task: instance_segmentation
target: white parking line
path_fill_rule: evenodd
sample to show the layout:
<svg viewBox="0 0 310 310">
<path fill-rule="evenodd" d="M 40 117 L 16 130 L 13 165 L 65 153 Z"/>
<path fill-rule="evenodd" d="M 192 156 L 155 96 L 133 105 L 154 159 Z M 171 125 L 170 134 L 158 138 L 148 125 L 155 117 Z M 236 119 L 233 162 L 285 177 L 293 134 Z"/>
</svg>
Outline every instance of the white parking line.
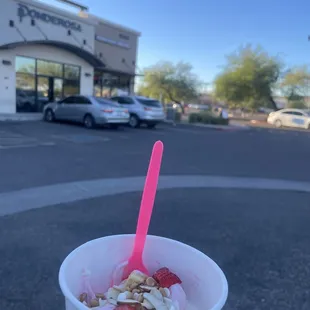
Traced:
<svg viewBox="0 0 310 310">
<path fill-rule="evenodd" d="M 72 182 L 25 189 L 4 193 L 0 193 L 0 216 L 8 215 L 33 209 L 41 208 L 53 205 L 58 205 L 66 207 L 67 203 L 110 195 L 123 194 L 133 192 L 141 191 L 145 180 L 145 176 L 139 176 L 135 177 L 102 179 Z M 158 186 L 158 190 L 185 189 L 203 188 L 210 189 L 218 188 L 223 189 L 262 190 L 290 191 L 308 193 L 310 192 L 310 183 L 277 179 L 250 178 L 223 176 L 185 175 L 165 175 L 160 177 Z M 257 191 L 257 195 L 261 194 Z"/>
<path fill-rule="evenodd" d="M 179 128 L 169 128 L 170 131 L 173 131 L 185 133 L 189 133 L 201 135 L 205 135 L 206 133 L 215 132 L 219 132 L 219 130 L 213 129 L 206 129 L 196 130 L 184 128 L 185 129 Z"/>
</svg>

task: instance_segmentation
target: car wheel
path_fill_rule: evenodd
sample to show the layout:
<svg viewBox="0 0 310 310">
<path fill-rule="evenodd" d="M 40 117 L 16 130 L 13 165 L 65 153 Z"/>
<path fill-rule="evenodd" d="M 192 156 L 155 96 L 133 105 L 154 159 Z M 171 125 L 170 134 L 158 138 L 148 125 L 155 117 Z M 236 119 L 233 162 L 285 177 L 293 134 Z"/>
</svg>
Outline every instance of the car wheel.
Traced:
<svg viewBox="0 0 310 310">
<path fill-rule="evenodd" d="M 86 115 L 85 116 L 83 122 L 84 126 L 89 129 L 94 128 L 95 126 L 95 121 L 92 115 L 88 114 Z"/>
<path fill-rule="evenodd" d="M 138 128 L 140 126 L 140 122 L 139 118 L 135 115 L 131 115 L 129 119 L 129 126 L 133 128 Z"/>
<path fill-rule="evenodd" d="M 278 128 L 282 127 L 282 123 L 279 119 L 274 122 L 276 123 L 274 123 L 277 128 Z"/>
<path fill-rule="evenodd" d="M 147 124 L 147 128 L 151 129 L 155 128 L 157 124 Z"/>
<path fill-rule="evenodd" d="M 55 120 L 55 116 L 53 111 L 51 110 L 53 109 L 47 109 L 44 114 L 44 120 L 48 122 L 53 122 Z"/>
</svg>

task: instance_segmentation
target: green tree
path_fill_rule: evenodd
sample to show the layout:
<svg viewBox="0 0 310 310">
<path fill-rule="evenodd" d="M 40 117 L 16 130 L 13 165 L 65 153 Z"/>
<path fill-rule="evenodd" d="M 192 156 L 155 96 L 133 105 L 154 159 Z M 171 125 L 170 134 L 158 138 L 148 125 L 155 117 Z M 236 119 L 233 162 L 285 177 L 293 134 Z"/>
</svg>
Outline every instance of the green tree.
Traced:
<svg viewBox="0 0 310 310">
<path fill-rule="evenodd" d="M 306 107 L 305 100 L 306 97 L 309 96 L 310 84 L 310 74 L 308 66 L 302 66 L 293 68 L 287 72 L 284 76 L 282 81 L 280 85 L 282 92 L 288 101 L 288 106 L 292 108 L 301 108 L 301 109 Z"/>
<path fill-rule="evenodd" d="M 254 48 L 249 45 L 238 50 L 238 51 L 227 57 L 227 63 L 222 72 L 217 77 L 215 80 L 215 93 L 218 98 L 225 101 L 231 106 L 239 106 L 253 110 L 254 110 L 262 106 L 268 106 L 277 109 L 276 104 L 272 96 L 273 90 L 280 76 L 282 65 L 278 58 L 269 55 L 259 47 Z"/>
<path fill-rule="evenodd" d="M 196 75 L 192 71 L 192 67 L 190 64 L 181 62 L 174 64 L 170 62 L 160 62 L 143 70 L 143 81 L 138 90 L 139 94 L 167 102 L 174 102 L 178 104 L 183 108 L 183 103 L 196 99 L 198 96 L 198 90 L 200 83 Z"/>
</svg>

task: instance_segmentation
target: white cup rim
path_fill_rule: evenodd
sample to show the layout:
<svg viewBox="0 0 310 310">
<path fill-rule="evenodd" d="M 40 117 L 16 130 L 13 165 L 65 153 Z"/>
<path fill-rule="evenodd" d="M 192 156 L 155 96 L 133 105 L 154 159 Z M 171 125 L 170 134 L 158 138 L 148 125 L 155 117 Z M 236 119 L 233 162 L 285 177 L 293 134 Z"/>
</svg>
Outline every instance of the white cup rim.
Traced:
<svg viewBox="0 0 310 310">
<path fill-rule="evenodd" d="M 113 239 L 133 237 L 136 235 L 134 234 L 121 234 L 117 235 L 113 235 L 97 238 L 87 242 L 74 249 L 72 252 L 70 252 L 61 265 L 59 272 L 59 284 L 63 294 L 65 298 L 70 300 L 78 310 L 82 305 L 84 309 L 89 309 L 85 305 L 78 301 L 77 297 L 73 295 L 69 288 L 65 279 L 65 275 L 64 271 L 72 258 L 80 251 L 87 247 L 89 243 L 99 242 L 103 239 Z M 228 294 L 228 283 L 226 278 L 223 272 L 219 266 L 209 257 L 205 254 L 193 247 L 182 242 L 172 239 L 160 236 L 152 235 L 147 235 L 147 239 L 163 239 L 167 241 L 167 242 L 178 243 L 182 246 L 185 247 L 199 255 L 204 257 L 204 259 L 208 260 L 212 267 L 217 270 L 220 276 L 223 288 L 222 294 L 218 302 L 214 305 L 212 309 L 222 309 L 222 308 L 226 302 Z"/>
</svg>

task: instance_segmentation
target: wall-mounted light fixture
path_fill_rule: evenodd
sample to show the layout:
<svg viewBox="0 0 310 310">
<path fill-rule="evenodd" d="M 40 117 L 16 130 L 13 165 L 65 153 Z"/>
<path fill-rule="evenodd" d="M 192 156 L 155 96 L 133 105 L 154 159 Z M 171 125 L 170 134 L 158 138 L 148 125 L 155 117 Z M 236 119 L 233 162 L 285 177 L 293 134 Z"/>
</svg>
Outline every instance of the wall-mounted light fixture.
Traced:
<svg viewBox="0 0 310 310">
<path fill-rule="evenodd" d="M 72 7 L 78 8 L 83 11 L 87 11 L 86 12 L 88 11 L 88 7 L 87 7 L 76 2 L 71 0 L 58 0 L 58 1 L 63 3 L 67 5 L 74 6 Z"/>
<path fill-rule="evenodd" d="M 68 34 L 70 37 L 71 33 L 71 30 L 68 30 L 67 32 L 67 36 Z"/>
<path fill-rule="evenodd" d="M 36 24 L 34 19 L 31 19 L 31 26 L 35 26 Z"/>
<path fill-rule="evenodd" d="M 12 65 L 12 62 L 8 60 L 2 60 L 2 64 L 5 65 L 10 66 L 8 65 Z"/>
<path fill-rule="evenodd" d="M 83 43 L 85 46 L 87 43 L 87 42 L 84 38 Z"/>
<path fill-rule="evenodd" d="M 122 58 L 122 63 L 125 63 L 126 62 L 125 58 Z"/>
<path fill-rule="evenodd" d="M 9 22 L 9 26 L 11 27 L 15 27 L 14 22 L 15 21 L 11 20 Z"/>
</svg>

